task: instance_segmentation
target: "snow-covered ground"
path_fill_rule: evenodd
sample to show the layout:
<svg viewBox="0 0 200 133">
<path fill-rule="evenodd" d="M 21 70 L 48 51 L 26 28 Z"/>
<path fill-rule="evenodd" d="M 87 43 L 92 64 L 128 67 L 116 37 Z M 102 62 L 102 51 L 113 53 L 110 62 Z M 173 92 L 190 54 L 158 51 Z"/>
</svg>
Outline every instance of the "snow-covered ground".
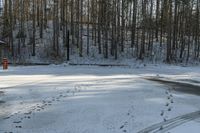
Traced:
<svg viewBox="0 0 200 133">
<path fill-rule="evenodd" d="M 0 70 L 0 133 L 86 133 L 124 133 L 151 132 L 164 132 L 181 133 L 190 131 L 198 133 L 200 128 L 200 115 L 198 111 L 200 111 L 200 96 L 179 91 L 175 91 L 173 87 L 144 79 L 147 77 L 154 77 L 166 80 L 198 85 L 200 81 L 200 67 L 185 67 L 165 65 L 151 65 L 133 68 L 125 67 L 107 67 L 85 66 L 69 66 L 65 64 L 61 65 L 18 67 L 10 67 L 8 71 Z"/>
</svg>

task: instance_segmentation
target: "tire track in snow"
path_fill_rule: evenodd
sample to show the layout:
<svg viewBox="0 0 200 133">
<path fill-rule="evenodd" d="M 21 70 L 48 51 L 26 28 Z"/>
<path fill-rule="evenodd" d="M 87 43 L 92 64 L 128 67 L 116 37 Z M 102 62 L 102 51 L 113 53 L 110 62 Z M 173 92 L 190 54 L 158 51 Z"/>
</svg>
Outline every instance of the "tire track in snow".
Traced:
<svg viewBox="0 0 200 133">
<path fill-rule="evenodd" d="M 200 118 L 200 111 L 195 111 L 197 112 L 194 112 L 183 115 L 167 120 L 166 121 L 155 124 L 140 131 L 137 133 L 162 133 L 170 130 L 171 129 L 172 129 L 187 122 Z"/>
</svg>

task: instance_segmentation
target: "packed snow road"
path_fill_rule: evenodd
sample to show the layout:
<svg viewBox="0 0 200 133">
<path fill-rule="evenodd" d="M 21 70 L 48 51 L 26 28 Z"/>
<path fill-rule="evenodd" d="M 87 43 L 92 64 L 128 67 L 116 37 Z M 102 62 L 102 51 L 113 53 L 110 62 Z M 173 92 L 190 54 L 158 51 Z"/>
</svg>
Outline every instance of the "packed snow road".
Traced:
<svg viewBox="0 0 200 133">
<path fill-rule="evenodd" d="M 146 80 L 144 77 L 151 76 L 162 77 L 166 77 L 166 79 L 181 80 L 199 81 L 200 71 L 199 67 L 192 67 L 156 66 L 150 66 L 141 68 L 113 67 L 96 67 L 64 66 L 41 66 L 19 67 L 12 67 L 7 71 L 0 70 L 0 133 L 132 133 L 142 131 L 155 124 L 162 129 L 162 122 L 169 121 L 182 116 L 183 118 L 187 114 L 194 113 L 200 110 L 200 96 L 179 91 L 175 91 L 169 86 L 163 85 L 156 82 Z M 200 123 L 198 126 L 198 113 L 192 115 L 195 119 L 195 131 L 198 132 L 200 128 Z M 182 129 L 179 124 L 179 128 L 170 128 L 171 132 L 176 132 Z M 162 131 L 166 131 L 165 126 Z M 190 124 L 189 128 L 194 124 Z M 160 125 L 155 123 L 161 123 Z"/>
</svg>

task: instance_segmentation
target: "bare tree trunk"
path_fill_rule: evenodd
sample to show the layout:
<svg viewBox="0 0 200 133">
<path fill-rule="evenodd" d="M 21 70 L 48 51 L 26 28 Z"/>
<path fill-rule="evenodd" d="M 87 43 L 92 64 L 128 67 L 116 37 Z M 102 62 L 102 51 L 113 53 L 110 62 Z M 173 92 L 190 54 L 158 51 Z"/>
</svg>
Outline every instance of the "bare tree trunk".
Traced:
<svg viewBox="0 0 200 133">
<path fill-rule="evenodd" d="M 47 11 L 47 0 L 44 0 L 44 28 L 46 29 L 48 24 Z"/>
<path fill-rule="evenodd" d="M 98 15 L 99 13 L 98 18 L 98 51 L 100 55 L 102 52 L 101 44 L 102 42 L 102 31 L 103 25 L 102 27 L 103 21 L 103 17 L 102 19 L 103 15 L 103 0 L 99 0 L 99 11 Z"/>
<path fill-rule="evenodd" d="M 43 15 L 44 17 L 43 13 L 43 8 L 44 10 L 43 5 L 44 7 L 43 3 L 44 5 L 43 0 L 41 0 L 41 4 L 40 13 L 40 38 L 43 38 L 43 30 L 44 22 Z"/>
<path fill-rule="evenodd" d="M 73 46 L 75 44 L 75 40 L 74 35 L 75 35 L 74 30 L 74 0 L 71 0 L 71 28 L 72 42 Z"/>
<path fill-rule="evenodd" d="M 159 19 L 160 13 L 159 12 L 160 4 L 160 0 L 157 0 L 156 5 L 156 30 L 155 34 L 156 32 L 155 38 L 156 36 L 156 41 L 158 41 L 159 25 Z"/>
<path fill-rule="evenodd" d="M 135 40 L 136 28 L 136 23 L 137 17 L 136 19 L 137 13 L 137 0 L 134 0 L 133 5 L 133 13 L 132 18 L 133 16 L 132 21 L 132 35 L 131 39 L 132 43 L 131 42 L 131 47 L 132 49 L 135 44 Z"/>
<path fill-rule="evenodd" d="M 81 18 L 80 22 L 81 20 L 80 24 L 81 22 L 80 26 L 81 24 L 80 31 L 81 29 L 80 38 L 80 51 L 79 56 L 82 57 L 83 57 L 83 13 L 82 15 L 83 11 L 83 0 L 81 0 L 81 6 L 80 4 L 81 8 L 81 16 L 80 20 Z"/>
<path fill-rule="evenodd" d="M 169 4 L 167 5 L 169 5 L 168 9 L 169 9 L 168 17 L 167 18 L 168 22 L 168 26 L 167 29 L 168 27 L 167 36 L 167 56 L 166 60 L 169 64 L 170 63 L 172 58 L 171 47 L 171 38 L 172 34 L 171 36 L 172 32 L 172 26 L 171 28 L 172 22 L 172 0 L 169 0 Z"/>
<path fill-rule="evenodd" d="M 145 55 L 145 45 L 146 41 L 145 43 L 146 35 L 145 37 L 146 29 L 146 25 L 145 27 L 146 23 L 146 12 L 147 0 L 143 0 L 142 13 L 142 30 L 141 45 L 139 59 L 143 60 Z"/>
<path fill-rule="evenodd" d="M 121 31 L 121 52 L 124 52 L 124 37 L 125 31 L 124 33 L 125 29 L 125 2 L 126 1 L 122 0 L 122 8 L 121 13 L 122 11 L 121 15 L 122 13 L 121 20 L 122 21 L 121 24 L 122 24 Z"/>
<path fill-rule="evenodd" d="M 35 50 L 35 36 L 36 28 L 36 24 L 35 20 L 36 22 L 35 17 L 35 0 L 31 0 L 33 1 L 32 8 L 33 8 L 32 13 L 32 18 L 33 16 L 32 20 L 33 19 L 32 21 L 33 25 L 32 23 L 33 28 L 33 32 L 32 41 L 32 56 L 35 56 L 36 55 Z"/>
<path fill-rule="evenodd" d="M 177 50 L 176 52 L 177 44 L 177 30 L 178 26 L 177 28 L 178 24 L 178 20 L 177 13 L 178 3 L 179 2 L 175 1 L 174 13 L 174 17 L 173 32 L 173 44 L 172 45 L 173 49 L 173 53 L 171 54 L 173 54 L 173 58 L 176 58 L 176 56 Z"/>
<path fill-rule="evenodd" d="M 53 28 L 53 48 L 55 51 L 56 55 L 54 56 L 58 57 L 59 55 L 59 24 L 58 20 L 59 22 L 58 16 L 58 12 L 59 14 L 58 9 L 58 0 L 54 0 L 54 13 Z"/>
<path fill-rule="evenodd" d="M 11 54 L 13 58 L 14 56 L 14 50 L 13 37 L 13 18 L 12 5 L 12 0 L 9 0 L 9 10 L 10 24 L 10 31 L 9 40 L 11 48 Z"/>
<path fill-rule="evenodd" d="M 87 0 L 88 3 L 87 8 L 87 55 L 89 55 L 89 51 L 90 41 L 90 0 Z"/>
</svg>

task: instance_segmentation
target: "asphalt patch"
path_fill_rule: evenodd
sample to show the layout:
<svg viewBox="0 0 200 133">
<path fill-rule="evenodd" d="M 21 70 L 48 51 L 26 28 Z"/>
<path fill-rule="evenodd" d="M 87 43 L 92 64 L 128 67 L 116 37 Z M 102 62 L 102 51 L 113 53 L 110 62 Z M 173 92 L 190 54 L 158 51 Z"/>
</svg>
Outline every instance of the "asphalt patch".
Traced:
<svg viewBox="0 0 200 133">
<path fill-rule="evenodd" d="M 159 84 L 170 86 L 168 87 L 173 88 L 174 91 L 177 91 L 189 94 L 197 95 L 200 96 L 200 86 L 191 84 L 189 83 L 183 83 L 175 81 L 168 81 L 164 79 L 156 78 L 148 78 L 150 77 L 146 78 L 145 79 L 156 82 L 161 83 Z"/>
<path fill-rule="evenodd" d="M 5 101 L 0 100 L 0 105 L 5 103 Z"/>
</svg>

